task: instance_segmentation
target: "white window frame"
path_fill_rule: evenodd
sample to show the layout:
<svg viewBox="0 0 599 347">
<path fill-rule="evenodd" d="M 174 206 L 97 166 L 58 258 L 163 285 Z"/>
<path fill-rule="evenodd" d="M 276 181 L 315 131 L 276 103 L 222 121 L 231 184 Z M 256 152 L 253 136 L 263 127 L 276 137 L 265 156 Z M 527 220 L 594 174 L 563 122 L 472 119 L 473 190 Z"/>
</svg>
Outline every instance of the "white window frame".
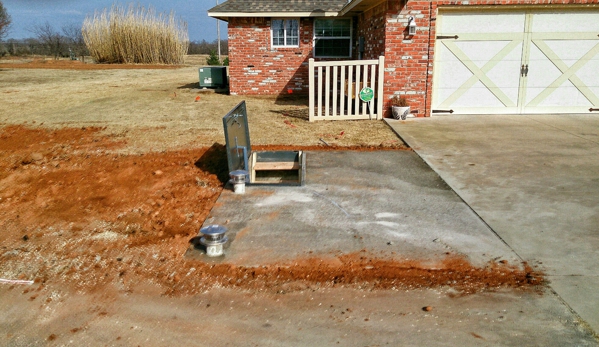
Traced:
<svg viewBox="0 0 599 347">
<path fill-rule="evenodd" d="M 313 46 L 313 57 L 318 58 L 352 58 L 352 50 L 353 26 L 353 22 L 352 18 L 316 18 L 313 23 L 313 40 L 312 38 Z M 350 33 L 349 37 L 347 36 L 340 36 L 322 37 L 318 37 L 316 33 L 316 22 L 319 20 L 329 20 L 329 19 L 349 21 L 350 29 Z M 340 39 L 348 39 L 349 43 L 348 42 L 349 48 L 349 55 L 345 56 L 316 56 L 316 45 L 317 39 L 323 40 Z"/>
<path fill-rule="evenodd" d="M 270 29 L 270 45 L 272 49 L 281 48 L 298 48 L 300 41 L 300 35 L 301 29 L 300 27 L 301 23 L 300 18 L 271 18 Z M 283 20 L 284 35 L 284 39 L 285 45 L 274 45 L 273 28 L 273 20 Z M 297 45 L 287 45 L 287 35 L 286 22 L 292 20 L 296 21 L 298 25 L 297 30 Z"/>
</svg>

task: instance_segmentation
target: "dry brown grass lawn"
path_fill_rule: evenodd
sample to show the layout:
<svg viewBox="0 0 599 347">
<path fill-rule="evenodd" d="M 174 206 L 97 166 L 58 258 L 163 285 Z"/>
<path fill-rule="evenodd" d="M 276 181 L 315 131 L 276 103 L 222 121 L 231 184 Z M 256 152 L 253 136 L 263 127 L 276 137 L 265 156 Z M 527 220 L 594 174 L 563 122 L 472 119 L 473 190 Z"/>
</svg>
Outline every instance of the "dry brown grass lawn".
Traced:
<svg viewBox="0 0 599 347">
<path fill-rule="evenodd" d="M 15 68 L 6 61 L 0 63 L 0 125 L 23 124 L 53 128 L 95 126 L 106 127 L 105 132 L 126 139 L 128 152 L 160 151 L 175 148 L 208 146 L 214 143 L 224 143 L 222 117 L 240 101 L 245 100 L 248 108 L 250 131 L 253 145 L 280 145 L 303 146 L 323 145 L 321 139 L 332 145 L 347 146 L 396 146 L 402 143 L 383 121 L 324 121 L 311 123 L 307 121 L 307 100 L 294 99 L 278 100 L 273 97 L 257 97 L 226 95 L 209 92 L 202 92 L 197 89 L 198 67 L 204 65 L 206 56 L 188 56 L 185 65 L 178 68 L 158 69 L 103 69 L 99 70 L 67 69 L 37 69 Z"/>
</svg>

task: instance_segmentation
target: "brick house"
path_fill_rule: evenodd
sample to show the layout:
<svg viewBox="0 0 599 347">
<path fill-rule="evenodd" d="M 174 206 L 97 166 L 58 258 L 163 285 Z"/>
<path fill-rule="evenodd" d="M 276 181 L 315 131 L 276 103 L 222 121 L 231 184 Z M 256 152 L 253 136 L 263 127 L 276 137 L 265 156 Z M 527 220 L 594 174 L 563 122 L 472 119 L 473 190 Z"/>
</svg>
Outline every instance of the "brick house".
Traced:
<svg viewBox="0 0 599 347">
<path fill-rule="evenodd" d="M 229 0 L 207 11 L 208 15 L 228 22 L 230 74 L 230 89 L 233 94 L 260 95 L 287 93 L 308 93 L 308 59 L 325 60 L 377 59 L 381 55 L 385 57 L 384 101 L 387 106 L 393 94 L 406 95 L 416 116 L 457 113 L 466 114 L 586 113 L 599 111 L 599 0 L 327 0 Z M 416 32 L 410 33 L 410 25 Z"/>
</svg>

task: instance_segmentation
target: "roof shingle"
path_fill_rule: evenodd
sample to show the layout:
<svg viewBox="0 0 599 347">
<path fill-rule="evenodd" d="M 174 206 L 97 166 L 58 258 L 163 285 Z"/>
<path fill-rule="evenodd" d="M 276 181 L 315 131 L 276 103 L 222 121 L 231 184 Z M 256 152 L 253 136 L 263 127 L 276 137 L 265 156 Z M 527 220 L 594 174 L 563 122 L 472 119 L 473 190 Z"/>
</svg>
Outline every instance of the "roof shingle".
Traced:
<svg viewBox="0 0 599 347">
<path fill-rule="evenodd" d="M 348 2 L 348 0 L 261 0 L 229 0 L 208 10 L 209 13 L 257 13 L 280 12 L 339 12 Z"/>
</svg>

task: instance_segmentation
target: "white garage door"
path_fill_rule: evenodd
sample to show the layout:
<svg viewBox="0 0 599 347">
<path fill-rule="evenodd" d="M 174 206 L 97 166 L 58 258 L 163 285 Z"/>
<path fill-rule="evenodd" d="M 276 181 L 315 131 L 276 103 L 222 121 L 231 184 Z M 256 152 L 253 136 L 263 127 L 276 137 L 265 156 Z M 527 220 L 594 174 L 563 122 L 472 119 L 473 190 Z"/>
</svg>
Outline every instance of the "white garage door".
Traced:
<svg viewBox="0 0 599 347">
<path fill-rule="evenodd" d="M 518 12 L 464 13 L 440 12 L 437 22 L 437 35 L 435 51 L 432 107 L 433 113 L 490 114 L 561 113 L 599 113 L 599 12 L 522 11 Z"/>
</svg>

